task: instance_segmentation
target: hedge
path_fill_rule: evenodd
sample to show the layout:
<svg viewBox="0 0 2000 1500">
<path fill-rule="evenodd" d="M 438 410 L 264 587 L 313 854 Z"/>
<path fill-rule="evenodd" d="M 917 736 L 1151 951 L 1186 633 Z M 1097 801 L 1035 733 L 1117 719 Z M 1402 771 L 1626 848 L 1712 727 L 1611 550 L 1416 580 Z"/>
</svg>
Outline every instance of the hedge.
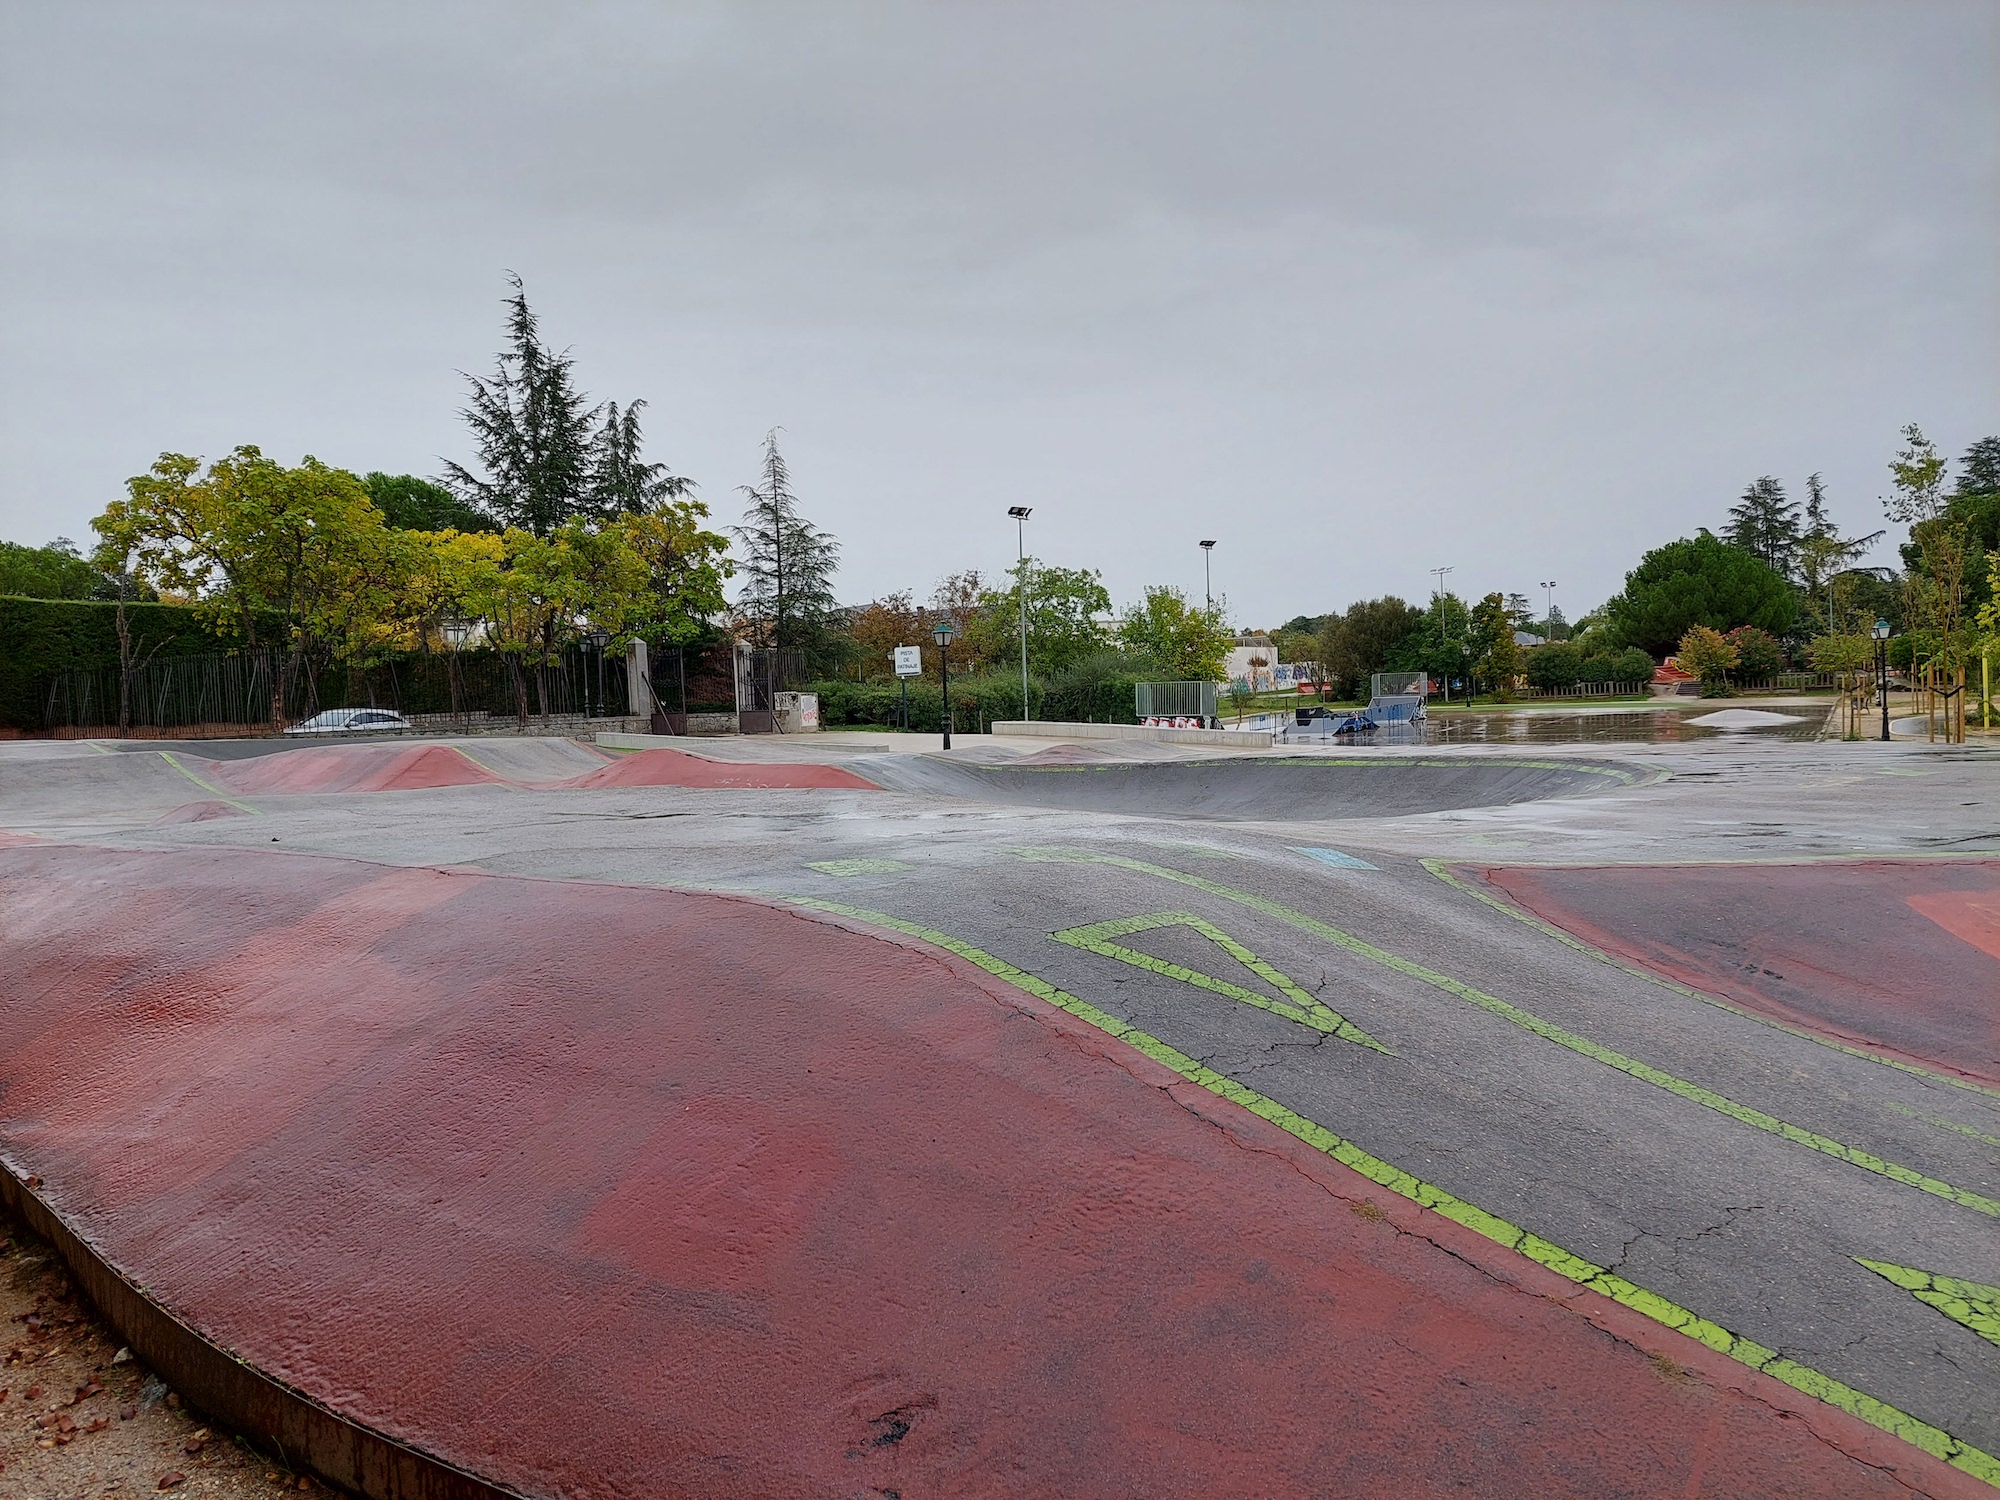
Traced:
<svg viewBox="0 0 2000 1500">
<path fill-rule="evenodd" d="M 117 669 L 120 663 L 115 603 L 0 596 L 0 726 L 29 730 L 41 728 L 47 679 L 53 674 L 75 670 Z M 235 631 L 207 623 L 188 605 L 129 602 L 125 607 L 136 658 L 208 654 L 237 648 L 242 642 Z"/>
<path fill-rule="evenodd" d="M 1031 678 L 1033 717 L 1046 721 L 1135 723 L 1135 678 L 1115 677 L 1087 683 L 1068 683 L 1052 686 Z M 894 681 L 827 681 L 805 684 L 803 690 L 818 694 L 822 728 L 868 725 L 893 726 L 900 723 L 901 690 Z M 986 674 L 952 681 L 951 694 L 954 727 L 961 732 L 984 732 L 992 722 L 1022 719 L 1020 677 Z M 935 676 L 911 680 L 908 690 L 910 730 L 937 733 L 942 724 L 942 692 Z"/>
</svg>

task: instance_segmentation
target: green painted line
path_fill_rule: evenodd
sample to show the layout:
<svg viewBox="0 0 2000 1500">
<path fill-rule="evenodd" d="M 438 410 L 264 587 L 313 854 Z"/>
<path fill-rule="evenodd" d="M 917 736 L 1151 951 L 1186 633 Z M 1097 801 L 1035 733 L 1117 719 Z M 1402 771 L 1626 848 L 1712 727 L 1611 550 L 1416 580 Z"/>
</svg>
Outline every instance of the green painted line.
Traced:
<svg viewBox="0 0 2000 1500">
<path fill-rule="evenodd" d="M 2000 1137 L 1988 1134 L 1974 1127 L 1947 1118 L 1924 1113 L 1897 1101 L 1888 1100 L 1883 1103 L 1892 1112 L 1915 1119 L 1939 1129 L 1964 1136 L 1991 1147 L 2000 1148 Z"/>
<path fill-rule="evenodd" d="M 913 869 L 910 864 L 892 859 L 870 858 L 850 858 L 808 862 L 806 867 L 824 874 L 845 877 L 896 873 Z"/>
<path fill-rule="evenodd" d="M 1810 1028 L 1769 1017 L 1724 998 L 1687 986 L 1587 943 L 1541 917 L 1481 889 L 1459 876 L 1444 859 L 1426 858 L 1420 862 L 1429 873 L 1459 891 L 1539 931 L 1575 951 L 1638 978 L 1743 1018 L 1844 1054 L 2000 1100 L 2000 1088 L 1875 1051 L 1816 1032 Z M 1928 1123 L 1939 1123 L 1926 1116 L 1916 1116 Z M 1574 868 L 1543 865 L 1536 868 Z"/>
<path fill-rule="evenodd" d="M 1884 1277 L 1995 1345 L 2000 1347 L 2000 1287 L 1934 1274 L 1913 1268 L 1856 1257 L 1858 1263 Z"/>
<path fill-rule="evenodd" d="M 1553 1243 L 1401 1169 L 1271 1099 L 1186 1056 L 1164 1042 L 1013 965 L 948 934 L 883 913 L 806 897 L 778 896 L 790 904 L 862 922 L 929 943 L 1102 1031 L 1185 1079 L 1245 1109 L 1379 1185 L 1553 1271 L 1568 1280 L 1897 1437 L 1964 1472 L 2000 1488 L 2000 1459 L 1869 1395 L 1789 1359 L 1657 1295 Z"/>
<path fill-rule="evenodd" d="M 163 759 L 178 772 L 199 787 L 209 792 L 222 801 L 247 813 L 258 814 L 259 810 L 248 804 L 231 797 L 224 791 L 188 769 L 172 752 L 158 751 Z"/>
<path fill-rule="evenodd" d="M 1046 861 L 1108 864 L 1183 884 L 1258 910 L 1378 964 L 1451 994 L 1561 1047 L 1784 1140 L 1994 1218 L 2000 1216 L 2000 1202 L 1798 1126 L 1591 1041 L 1451 977 L 1406 960 L 1275 901 L 1203 877 L 1118 856 L 1061 848 L 1014 850 L 1017 857 Z"/>
<path fill-rule="evenodd" d="M 1111 920 L 1051 933 L 1054 940 L 1129 964 L 1232 999 L 1388 1055 L 1389 1050 L 1220 929 L 1191 912 L 1164 912 Z M 1185 926 L 1199 933 L 1266 982 L 1286 995 L 1291 1003 L 1277 1002 L 1246 988 L 1114 943 L 1111 939 L 1169 926 Z"/>
</svg>

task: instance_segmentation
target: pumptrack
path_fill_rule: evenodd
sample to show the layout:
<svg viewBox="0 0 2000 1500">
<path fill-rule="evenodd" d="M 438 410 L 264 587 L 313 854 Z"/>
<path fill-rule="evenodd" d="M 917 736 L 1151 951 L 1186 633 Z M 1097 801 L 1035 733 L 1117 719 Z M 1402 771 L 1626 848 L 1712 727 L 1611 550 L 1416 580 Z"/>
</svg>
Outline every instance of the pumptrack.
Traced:
<svg viewBox="0 0 2000 1500">
<path fill-rule="evenodd" d="M 1818 1497 L 1991 1494 L 2000 1477 L 1979 1377 L 1992 1269 L 1990 1029 L 2000 862 L 1856 861 L 1819 876 L 1772 866 L 1555 869 L 1513 848 L 1599 817 L 1655 818 L 1665 773 L 1616 758 L 1463 753 L 1126 759 L 1088 745 L 1007 760 L 856 752 L 835 764 L 775 761 L 777 742 L 611 754 L 558 739 L 39 748 L 1 763 L 0 1194 L 55 1242 L 138 1355 L 219 1420 L 282 1445 L 288 1460 L 368 1497 L 1355 1495 Z M 1418 861 L 1408 844 L 1448 836 L 1514 862 Z M 1558 798 L 1562 816 L 1410 817 Z M 1312 836 L 1249 824 L 1374 819 Z M 1846 985 L 1818 985 L 1802 962 L 1825 954 Z M 1772 932 L 1814 907 L 1793 953 Z M 1955 1360 L 1895 1384 L 1932 1347 Z M 1913 972 L 1948 982 L 1912 999 Z"/>
<path fill-rule="evenodd" d="M 946 952 L 751 900 L 236 850 L 132 851 L 31 844 L 0 850 L 0 910 L 16 992 L 41 998 L 0 1009 L 0 1110 L 11 1196 L 57 1234 L 142 1355 L 227 1416 L 283 1434 L 294 1457 L 370 1494 L 585 1496 L 1317 1494 L 1334 1471 L 1347 1494 L 1652 1494 L 1654 1476 L 1717 1473 L 1731 1494 L 1905 1496 L 1908 1475 L 1950 1494 L 1955 1475 L 1861 1423 L 1688 1343 L 1607 1302 L 1579 1314 L 1564 1280 L 1399 1197 L 1070 1015 Z M 589 926 L 621 935 L 579 969 L 575 933 Z"/>
<path fill-rule="evenodd" d="M 869 777 L 896 790 L 1010 804 L 1137 816 L 1269 821 L 1397 816 L 1594 794 L 1636 785 L 1649 774 L 1615 762 L 1414 755 L 1399 757 L 1251 757 L 1127 764 L 984 765 L 932 757 L 873 757 L 866 764 Z"/>
</svg>

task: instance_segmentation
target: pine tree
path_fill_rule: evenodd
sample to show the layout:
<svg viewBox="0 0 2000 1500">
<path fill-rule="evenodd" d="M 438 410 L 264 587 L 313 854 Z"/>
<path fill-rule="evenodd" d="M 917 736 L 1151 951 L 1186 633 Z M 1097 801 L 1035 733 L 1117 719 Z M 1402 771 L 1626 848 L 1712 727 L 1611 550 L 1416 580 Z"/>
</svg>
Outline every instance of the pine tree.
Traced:
<svg viewBox="0 0 2000 1500">
<path fill-rule="evenodd" d="M 602 520 L 620 513 L 643 514 L 665 502 L 686 499 L 694 486 L 690 480 L 673 474 L 665 463 L 643 461 L 639 414 L 647 403 L 637 399 L 621 410 L 615 401 L 605 405 L 603 421 L 591 445 L 588 477 L 590 507 Z"/>
<path fill-rule="evenodd" d="M 775 427 L 766 436 L 762 479 L 759 485 L 738 487 L 749 501 L 741 526 L 731 528 L 745 555 L 741 571 L 747 580 L 737 606 L 762 645 L 784 650 L 802 649 L 815 644 L 835 603 L 831 580 L 837 568 L 839 544 L 830 534 L 817 529 L 799 513 L 797 496 L 791 491 L 788 469 L 778 447 Z"/>
<path fill-rule="evenodd" d="M 1758 478 L 1729 512 L 1730 523 L 1723 533 L 1726 540 L 1755 554 L 1780 574 L 1791 575 L 1801 539 L 1798 502 L 1789 500 L 1780 481 L 1768 475 Z"/>
<path fill-rule="evenodd" d="M 573 362 L 567 351 L 552 353 L 541 341 L 538 320 L 527 304 L 521 278 L 510 274 L 514 295 L 508 299 L 510 348 L 499 356 L 490 382 L 466 375 L 472 389 L 470 405 L 461 412 L 473 432 L 484 478 L 451 461 L 444 467 L 448 484 L 467 502 L 495 516 L 505 525 L 522 527 L 546 539 L 568 519 L 594 510 L 592 462 L 600 408 L 589 406 L 573 380 Z"/>
</svg>

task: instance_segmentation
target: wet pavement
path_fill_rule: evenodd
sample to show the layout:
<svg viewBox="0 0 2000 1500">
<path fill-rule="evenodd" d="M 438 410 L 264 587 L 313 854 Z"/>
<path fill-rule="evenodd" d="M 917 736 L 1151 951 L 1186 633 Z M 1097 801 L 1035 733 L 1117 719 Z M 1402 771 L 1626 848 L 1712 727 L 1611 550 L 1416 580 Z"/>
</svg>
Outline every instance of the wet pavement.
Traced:
<svg viewBox="0 0 2000 1500">
<path fill-rule="evenodd" d="M 563 1401 L 612 1403 L 622 1472 L 709 1494 L 1144 1493 L 1789 1494 L 1974 1493 L 2000 1447 L 2000 1355 L 1965 1288 L 2000 1286 L 2000 1092 L 1979 1076 L 1988 893 L 2000 870 L 2000 760 L 1978 749 L 1801 741 L 1754 731 L 1622 748 L 1372 746 L 1312 775 L 1396 777 L 1394 795 L 1326 802 L 1284 794 L 1300 753 L 1148 755 L 1092 807 L 995 796 L 993 771 L 1078 778 L 1108 767 L 1052 744 L 979 740 L 890 773 L 868 743 L 812 748 L 867 783 L 604 785 L 602 753 L 561 741 L 469 742 L 479 778 L 430 760 L 326 793 L 273 767 L 199 783 L 160 754 L 1 750 L 0 955 L 11 960 L 0 1133 L 8 1165 L 196 1327 L 333 1405 L 345 1419 L 537 1495 L 591 1492 L 531 1422 L 501 1431 L 456 1406 L 451 1373 L 553 1372 Z M 1813 984 L 1811 961 L 1847 962 L 1787 912 L 1814 901 L 1819 866 L 1842 872 L 1829 933 L 1897 914 L 1914 946 L 1842 992 Z M 1689 862 L 1720 880 L 1805 870 L 1797 897 L 1705 895 L 1673 872 Z M 1229 779 L 1251 789 L 1220 818 L 1135 778 Z M 1732 943 L 1798 928 L 1777 975 L 1726 975 Z M 613 1386 L 649 1337 L 691 1358 L 648 1374 L 633 1402 Z M 805 748 L 767 740 L 692 744 L 730 762 L 768 762 Z M 1940 1011 L 1922 987 L 1946 954 L 1961 983 Z M 168 1065 L 199 1034 L 231 1049 L 193 1070 Z M 223 794 L 232 816 L 175 819 Z M 1704 949 L 1714 911 L 1741 929 Z M 400 1345 L 370 1320 L 392 1307 Z"/>
</svg>

